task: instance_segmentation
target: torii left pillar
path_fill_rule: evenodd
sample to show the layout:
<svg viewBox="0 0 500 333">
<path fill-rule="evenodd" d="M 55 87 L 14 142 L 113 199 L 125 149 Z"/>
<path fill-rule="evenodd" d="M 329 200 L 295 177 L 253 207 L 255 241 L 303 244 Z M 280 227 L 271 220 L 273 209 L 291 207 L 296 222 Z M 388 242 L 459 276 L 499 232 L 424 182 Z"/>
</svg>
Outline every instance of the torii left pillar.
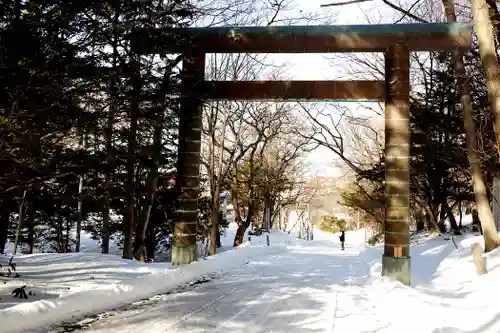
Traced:
<svg viewBox="0 0 500 333">
<path fill-rule="evenodd" d="M 385 235 L 384 252 L 382 262 L 382 275 L 390 277 L 399 281 L 406 285 L 411 285 L 411 260 L 409 252 L 409 167 L 410 145 L 409 96 L 409 49 L 403 44 L 396 44 L 388 49 L 385 53 L 386 87 L 385 116 L 385 212 L 384 231 Z"/>
<path fill-rule="evenodd" d="M 181 88 L 181 100 L 179 122 L 179 135 L 176 186 L 179 192 L 176 213 L 174 219 L 174 237 L 172 247 L 172 256 L 171 261 L 172 265 L 188 264 L 197 260 L 198 197 L 200 193 L 200 160 L 201 142 L 203 94 L 202 85 L 204 81 L 205 59 L 205 53 L 183 55 L 183 66 Z"/>
</svg>

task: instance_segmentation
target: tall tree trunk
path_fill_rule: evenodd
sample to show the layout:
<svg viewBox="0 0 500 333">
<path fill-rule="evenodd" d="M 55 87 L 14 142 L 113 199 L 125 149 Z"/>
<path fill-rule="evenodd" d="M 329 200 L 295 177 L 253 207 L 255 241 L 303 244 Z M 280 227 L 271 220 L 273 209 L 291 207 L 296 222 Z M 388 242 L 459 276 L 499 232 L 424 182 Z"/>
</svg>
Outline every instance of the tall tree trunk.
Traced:
<svg viewBox="0 0 500 333">
<path fill-rule="evenodd" d="M 136 202 L 135 179 L 136 155 L 137 149 L 137 137 L 138 117 L 140 112 L 139 108 L 140 86 L 140 66 L 139 59 L 134 59 L 131 65 L 133 71 L 131 76 L 133 87 L 132 96 L 132 100 L 129 112 L 130 118 L 130 127 L 128 133 L 127 173 L 126 200 L 126 210 L 124 220 L 124 230 L 123 259 L 133 259 L 133 240 L 135 217 Z"/>
<path fill-rule="evenodd" d="M 246 230 L 246 226 L 242 219 L 239 202 L 238 198 L 237 191 L 236 189 L 232 189 L 231 196 L 233 207 L 233 211 L 235 222 L 236 222 L 238 226 L 233 243 L 233 246 L 236 247 L 240 245 L 243 241 L 243 238 Z M 236 180 L 234 178 L 233 180 L 233 184 L 236 184 Z M 236 178 L 236 176 L 233 177 Z"/>
<path fill-rule="evenodd" d="M 479 45 L 479 49 L 484 70 L 486 77 L 490 110 L 494 117 L 494 128 L 498 154 L 500 160 L 500 72 L 500 68 L 497 57 L 495 38 L 494 32 L 495 28 L 491 19 L 488 5 L 486 0 L 473 0 L 472 5 L 474 21 Z M 494 12 L 492 18 L 496 20 Z"/>
<path fill-rule="evenodd" d="M 258 212 L 256 212 L 257 208 L 255 184 L 255 172 L 256 174 L 255 165 L 255 155 L 257 151 L 258 146 L 256 144 L 250 155 L 249 162 L 249 177 L 247 181 L 248 183 L 248 187 L 250 191 L 249 195 L 249 199 L 248 210 L 246 218 L 246 226 L 248 227 L 254 219 L 254 215 Z M 262 152 L 264 149 L 262 146 Z"/>
<path fill-rule="evenodd" d="M 500 43 L 500 14 L 497 7 L 496 2 L 495 0 L 486 0 L 488 7 L 490 19 L 493 25 L 493 32 L 496 38 L 495 41 L 495 48 L 497 48 L 499 43 Z"/>
<path fill-rule="evenodd" d="M 452 53 L 454 67 L 461 90 L 461 101 L 464 114 L 464 125 L 466 133 L 467 143 L 467 151 L 471 172 L 472 181 L 476 204 L 483 233 L 485 245 L 485 252 L 490 251 L 500 245 L 500 239 L 495 227 L 492 211 L 488 201 L 484 175 L 478 155 L 477 150 L 477 135 L 473 115 L 472 99 L 470 93 L 471 89 L 467 78 L 462 55 L 458 49 L 454 49 Z M 456 17 L 452 1 L 450 0 L 443 0 L 444 7 L 448 22 L 456 22 Z"/>
<path fill-rule="evenodd" d="M 23 189 L 23 193 L 19 205 L 18 220 L 18 224 L 16 230 L 14 246 L 13 251 L 13 255 L 17 255 L 17 249 L 19 241 L 20 233 L 23 224 L 24 218 L 24 207 L 25 203 L 26 189 Z"/>
<path fill-rule="evenodd" d="M 428 229 L 434 228 L 438 230 L 439 230 L 439 227 L 435 212 L 434 211 L 431 206 L 432 203 L 430 201 L 428 204 L 424 204 L 423 206 L 426 212 L 426 216 L 427 226 Z"/>
<path fill-rule="evenodd" d="M 104 187 L 105 191 L 103 209 L 103 218 L 101 232 L 101 237 L 102 241 L 101 246 L 101 253 L 105 254 L 109 253 L 110 233 L 110 221 L 111 199 L 111 176 L 112 170 L 110 170 L 112 167 L 110 158 L 110 150 L 108 150 L 108 164 L 104 179 Z"/>
<path fill-rule="evenodd" d="M 456 219 L 451 208 L 448 203 L 449 202 L 444 202 L 443 204 L 446 211 L 446 213 L 450 222 L 450 226 L 452 230 L 457 230 L 459 229 L 457 224 Z"/>
<path fill-rule="evenodd" d="M 34 249 L 34 244 L 35 238 L 34 231 L 35 233 L 34 226 L 35 228 L 33 214 L 31 211 L 31 214 L 28 214 L 27 218 L 28 238 L 27 236 L 28 248 L 28 254 L 32 254 Z"/>
<path fill-rule="evenodd" d="M 152 208 L 154 203 L 154 196 L 157 189 L 158 177 L 159 161 L 161 156 L 162 140 L 162 134 L 164 126 L 164 111 L 162 106 L 157 115 L 155 121 L 155 128 L 153 136 L 152 166 L 148 174 L 147 183 L 147 193 L 143 204 L 141 218 L 137 225 L 134 243 L 134 257 L 139 260 L 144 254 L 146 233 Z"/>
<path fill-rule="evenodd" d="M 210 246 L 209 255 L 216 255 L 216 249 L 221 246 L 220 241 L 219 218 L 220 220 L 220 200 L 221 184 L 225 179 L 225 175 L 223 175 L 223 169 L 225 146 L 225 137 L 227 124 L 229 120 L 229 116 L 223 113 L 222 132 L 219 145 L 219 153 L 216 165 L 215 161 L 216 142 L 217 140 L 215 130 L 215 126 L 217 122 L 217 117 L 210 117 L 215 119 L 215 124 L 210 122 L 209 127 L 211 137 L 209 157 L 210 155 L 211 168 L 210 172 L 212 173 L 211 177 L 212 201 L 212 214 L 211 219 L 212 221 L 210 235 Z"/>
<path fill-rule="evenodd" d="M 251 217 L 252 215 L 252 210 L 249 204 L 248 209 L 248 213 L 244 222 L 240 215 L 238 226 L 238 229 L 236 229 L 236 234 L 234 235 L 234 239 L 233 246 L 237 246 L 241 245 L 242 242 L 243 244 L 243 237 L 245 237 L 245 232 L 248 228 L 252 219 Z"/>
<path fill-rule="evenodd" d="M 110 85 L 110 97 L 109 110 L 107 120 L 107 125 L 105 133 L 107 161 L 106 170 L 104 180 L 104 188 L 105 192 L 104 196 L 103 213 L 103 220 L 101 232 L 102 243 L 101 246 L 101 252 L 105 254 L 109 253 L 110 233 L 110 221 L 111 199 L 113 186 L 112 183 L 112 177 L 114 166 L 113 136 L 113 132 L 115 121 L 115 116 L 117 115 L 119 98 L 118 83 L 118 77 L 119 73 L 118 68 L 118 39 L 119 39 L 117 26 L 119 22 L 119 16 L 120 14 L 118 6 L 115 10 L 113 21 L 112 60 L 112 73 Z"/>
<path fill-rule="evenodd" d="M 237 182 L 237 176 L 236 172 L 233 176 L 233 180 L 232 181 L 234 185 L 231 189 L 231 198 L 233 206 L 233 213 L 235 220 L 235 222 L 239 224 L 241 221 L 242 223 L 241 210 L 236 186 Z"/>
<path fill-rule="evenodd" d="M 439 211 L 439 219 L 438 224 L 440 232 L 442 232 L 442 233 L 446 232 L 446 225 L 445 225 L 447 213 L 446 209 L 446 205 L 443 201 L 443 203 L 441 203 Z M 439 205 L 438 206 L 439 208 Z"/>
<path fill-rule="evenodd" d="M 2 201 L 2 206 L 0 209 L 0 254 L 1 254 L 5 253 L 6 241 L 7 243 L 8 235 L 8 230 L 10 223 L 10 209 L 7 209 L 8 205 L 6 201 Z"/>
<path fill-rule="evenodd" d="M 78 217 L 76 223 L 76 233 L 75 252 L 80 252 L 81 234 L 82 223 L 83 215 L 83 198 L 84 178 L 83 174 L 79 177 L 78 198 L 78 205 L 77 203 Z M 82 134 L 81 145 L 80 150 L 86 150 L 87 146 L 87 134 L 85 128 Z"/>
<path fill-rule="evenodd" d="M 208 122 L 208 134 L 210 138 L 208 149 L 208 156 L 209 160 L 208 162 L 209 184 L 211 192 L 211 212 L 210 216 L 211 226 L 208 233 L 209 243 L 210 244 L 209 248 L 208 255 L 212 256 L 216 254 L 216 243 L 218 228 L 218 220 L 219 216 L 218 212 L 219 208 L 220 193 L 219 178 L 216 169 L 215 155 L 216 137 L 215 129 L 218 119 L 218 105 L 210 109 L 211 111 L 207 120 Z"/>
<path fill-rule="evenodd" d="M 458 206 L 459 204 L 459 228 L 462 228 L 462 221 L 463 217 L 462 206 L 462 201 L 459 201 Z"/>
<path fill-rule="evenodd" d="M 144 248 L 145 246 L 145 252 L 148 260 L 152 260 L 155 259 L 156 244 L 153 233 L 148 232 L 146 235 Z"/>
<path fill-rule="evenodd" d="M 237 247 L 238 246 L 243 242 L 245 232 L 250 225 L 252 221 L 253 213 L 253 200 L 250 200 L 249 204 L 248 205 L 248 211 L 246 216 L 245 221 L 241 220 L 238 226 L 233 244 L 233 246 Z"/>
<path fill-rule="evenodd" d="M 247 227 L 243 221 L 241 214 L 241 209 L 238 194 L 238 190 L 237 186 L 238 176 L 237 170 L 238 167 L 236 163 L 234 163 L 233 168 L 232 185 L 231 192 L 231 196 L 233 207 L 233 212 L 235 220 L 238 226 L 233 243 L 233 246 L 236 247 L 240 245 L 243 241 L 244 235 Z"/>
<path fill-rule="evenodd" d="M 210 242 L 209 255 L 211 256 L 216 254 L 217 242 L 217 236 L 219 233 L 219 221 L 220 199 L 220 187 L 217 179 L 217 184 L 215 184 L 215 188 L 212 194 L 213 198 L 212 199 L 211 226 L 210 233 Z"/>
<path fill-rule="evenodd" d="M 216 239 L 216 246 L 217 248 L 221 248 L 222 247 L 221 240 L 221 233 L 219 232 L 217 232 Z"/>
</svg>

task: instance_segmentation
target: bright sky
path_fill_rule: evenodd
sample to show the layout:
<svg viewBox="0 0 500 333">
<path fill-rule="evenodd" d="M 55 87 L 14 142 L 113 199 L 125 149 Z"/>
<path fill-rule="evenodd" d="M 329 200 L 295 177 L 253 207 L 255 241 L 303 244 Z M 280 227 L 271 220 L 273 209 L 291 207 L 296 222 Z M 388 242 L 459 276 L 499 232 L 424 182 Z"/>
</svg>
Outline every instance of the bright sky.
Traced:
<svg viewBox="0 0 500 333">
<path fill-rule="evenodd" d="M 341 2 L 347 0 L 287 0 L 295 6 L 295 13 L 288 12 L 284 15 L 298 17 L 303 15 L 299 12 L 310 13 L 316 13 L 323 18 L 307 23 L 311 25 L 330 24 L 344 25 L 393 23 L 395 19 L 400 18 L 401 14 L 397 13 L 379 0 L 374 0 L 350 5 L 321 8 L 320 5 L 335 2 Z M 343 54 L 341 60 L 333 54 L 274 54 L 265 59 L 278 64 L 289 64 L 288 69 L 281 73 L 281 77 L 289 78 L 293 80 L 348 80 L 353 78 L 348 72 L 355 62 L 347 60 L 348 54 Z M 322 176 L 339 176 L 345 174 L 347 167 L 343 170 L 338 168 L 340 159 L 327 148 L 321 147 L 309 154 L 308 159 L 310 163 L 310 172 Z M 373 113 L 359 113 L 360 103 L 344 103 L 350 110 L 352 114 L 368 117 L 376 117 Z M 377 127 L 383 130 L 383 119 L 379 117 L 373 120 L 377 122 Z M 373 73 L 366 73 L 365 77 L 357 77 L 357 79 L 374 79 Z M 377 108 L 377 104 L 373 103 L 369 107 Z M 267 79 L 265 72 L 260 79 Z M 397 3 L 405 2 L 410 0 L 402 0 Z"/>
<path fill-rule="evenodd" d="M 331 12 L 333 19 L 333 24 L 367 24 L 371 22 L 376 23 L 392 23 L 395 13 L 391 10 L 376 0 L 352 5 L 324 8 L 320 8 L 320 4 L 330 3 L 331 0 L 296 0 L 299 8 L 305 11 L 315 11 L 325 15 Z M 297 80 L 316 80 L 339 79 L 349 79 L 346 75 L 347 67 L 332 65 L 332 61 L 327 59 L 335 56 L 323 54 L 296 54 L 292 55 L 281 55 L 276 58 L 284 58 L 277 62 L 286 61 L 295 63 L 286 74 Z M 336 155 L 326 148 L 321 147 L 312 152 L 309 157 L 312 172 L 325 176 L 329 175 L 338 176 L 346 172 L 333 165 L 338 159 Z M 354 111 L 361 106 L 357 103 L 348 103 L 349 107 Z M 366 17 L 366 13 L 369 13 L 369 18 Z M 322 24 L 320 22 L 312 24 Z M 370 79 L 367 75 L 366 79 Z"/>
</svg>

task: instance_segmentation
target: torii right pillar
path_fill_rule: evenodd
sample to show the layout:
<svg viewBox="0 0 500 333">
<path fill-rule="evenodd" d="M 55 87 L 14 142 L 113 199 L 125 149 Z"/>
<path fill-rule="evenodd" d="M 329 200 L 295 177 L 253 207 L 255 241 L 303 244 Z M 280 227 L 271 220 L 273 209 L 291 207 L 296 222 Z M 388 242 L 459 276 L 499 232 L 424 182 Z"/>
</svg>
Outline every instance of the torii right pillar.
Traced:
<svg viewBox="0 0 500 333">
<path fill-rule="evenodd" d="M 390 277 L 407 285 L 411 285 L 411 260 L 409 250 L 409 169 L 410 144 L 409 99 L 409 49 L 403 44 L 396 44 L 385 51 L 386 89 L 385 114 L 385 195 L 384 252 L 382 260 L 382 275 Z"/>
</svg>

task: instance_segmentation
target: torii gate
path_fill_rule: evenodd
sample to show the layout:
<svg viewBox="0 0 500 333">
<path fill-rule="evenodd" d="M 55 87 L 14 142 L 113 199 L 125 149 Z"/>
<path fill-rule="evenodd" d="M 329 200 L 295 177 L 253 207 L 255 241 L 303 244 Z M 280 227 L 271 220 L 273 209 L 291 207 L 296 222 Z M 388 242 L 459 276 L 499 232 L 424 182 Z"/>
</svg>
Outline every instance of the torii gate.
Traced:
<svg viewBox="0 0 500 333">
<path fill-rule="evenodd" d="M 259 100 L 263 99 L 290 100 L 385 101 L 385 223 L 384 227 L 385 239 L 382 273 L 410 286 L 411 276 L 409 245 L 409 150 L 410 143 L 409 118 L 409 51 L 447 51 L 457 48 L 463 50 L 470 48 L 472 27 L 468 24 L 431 23 L 427 24 L 349 25 L 343 26 L 224 27 L 157 30 L 146 29 L 135 32 L 131 37 L 137 53 L 141 54 L 164 53 L 183 54 L 183 84 L 179 131 L 178 162 L 177 166 L 180 197 L 175 225 L 172 264 L 185 264 L 196 260 L 197 200 L 200 191 L 199 184 L 200 148 L 203 100 Z M 204 81 L 205 55 L 209 53 L 331 53 L 335 52 L 383 52 L 385 56 L 386 81 Z"/>
</svg>

